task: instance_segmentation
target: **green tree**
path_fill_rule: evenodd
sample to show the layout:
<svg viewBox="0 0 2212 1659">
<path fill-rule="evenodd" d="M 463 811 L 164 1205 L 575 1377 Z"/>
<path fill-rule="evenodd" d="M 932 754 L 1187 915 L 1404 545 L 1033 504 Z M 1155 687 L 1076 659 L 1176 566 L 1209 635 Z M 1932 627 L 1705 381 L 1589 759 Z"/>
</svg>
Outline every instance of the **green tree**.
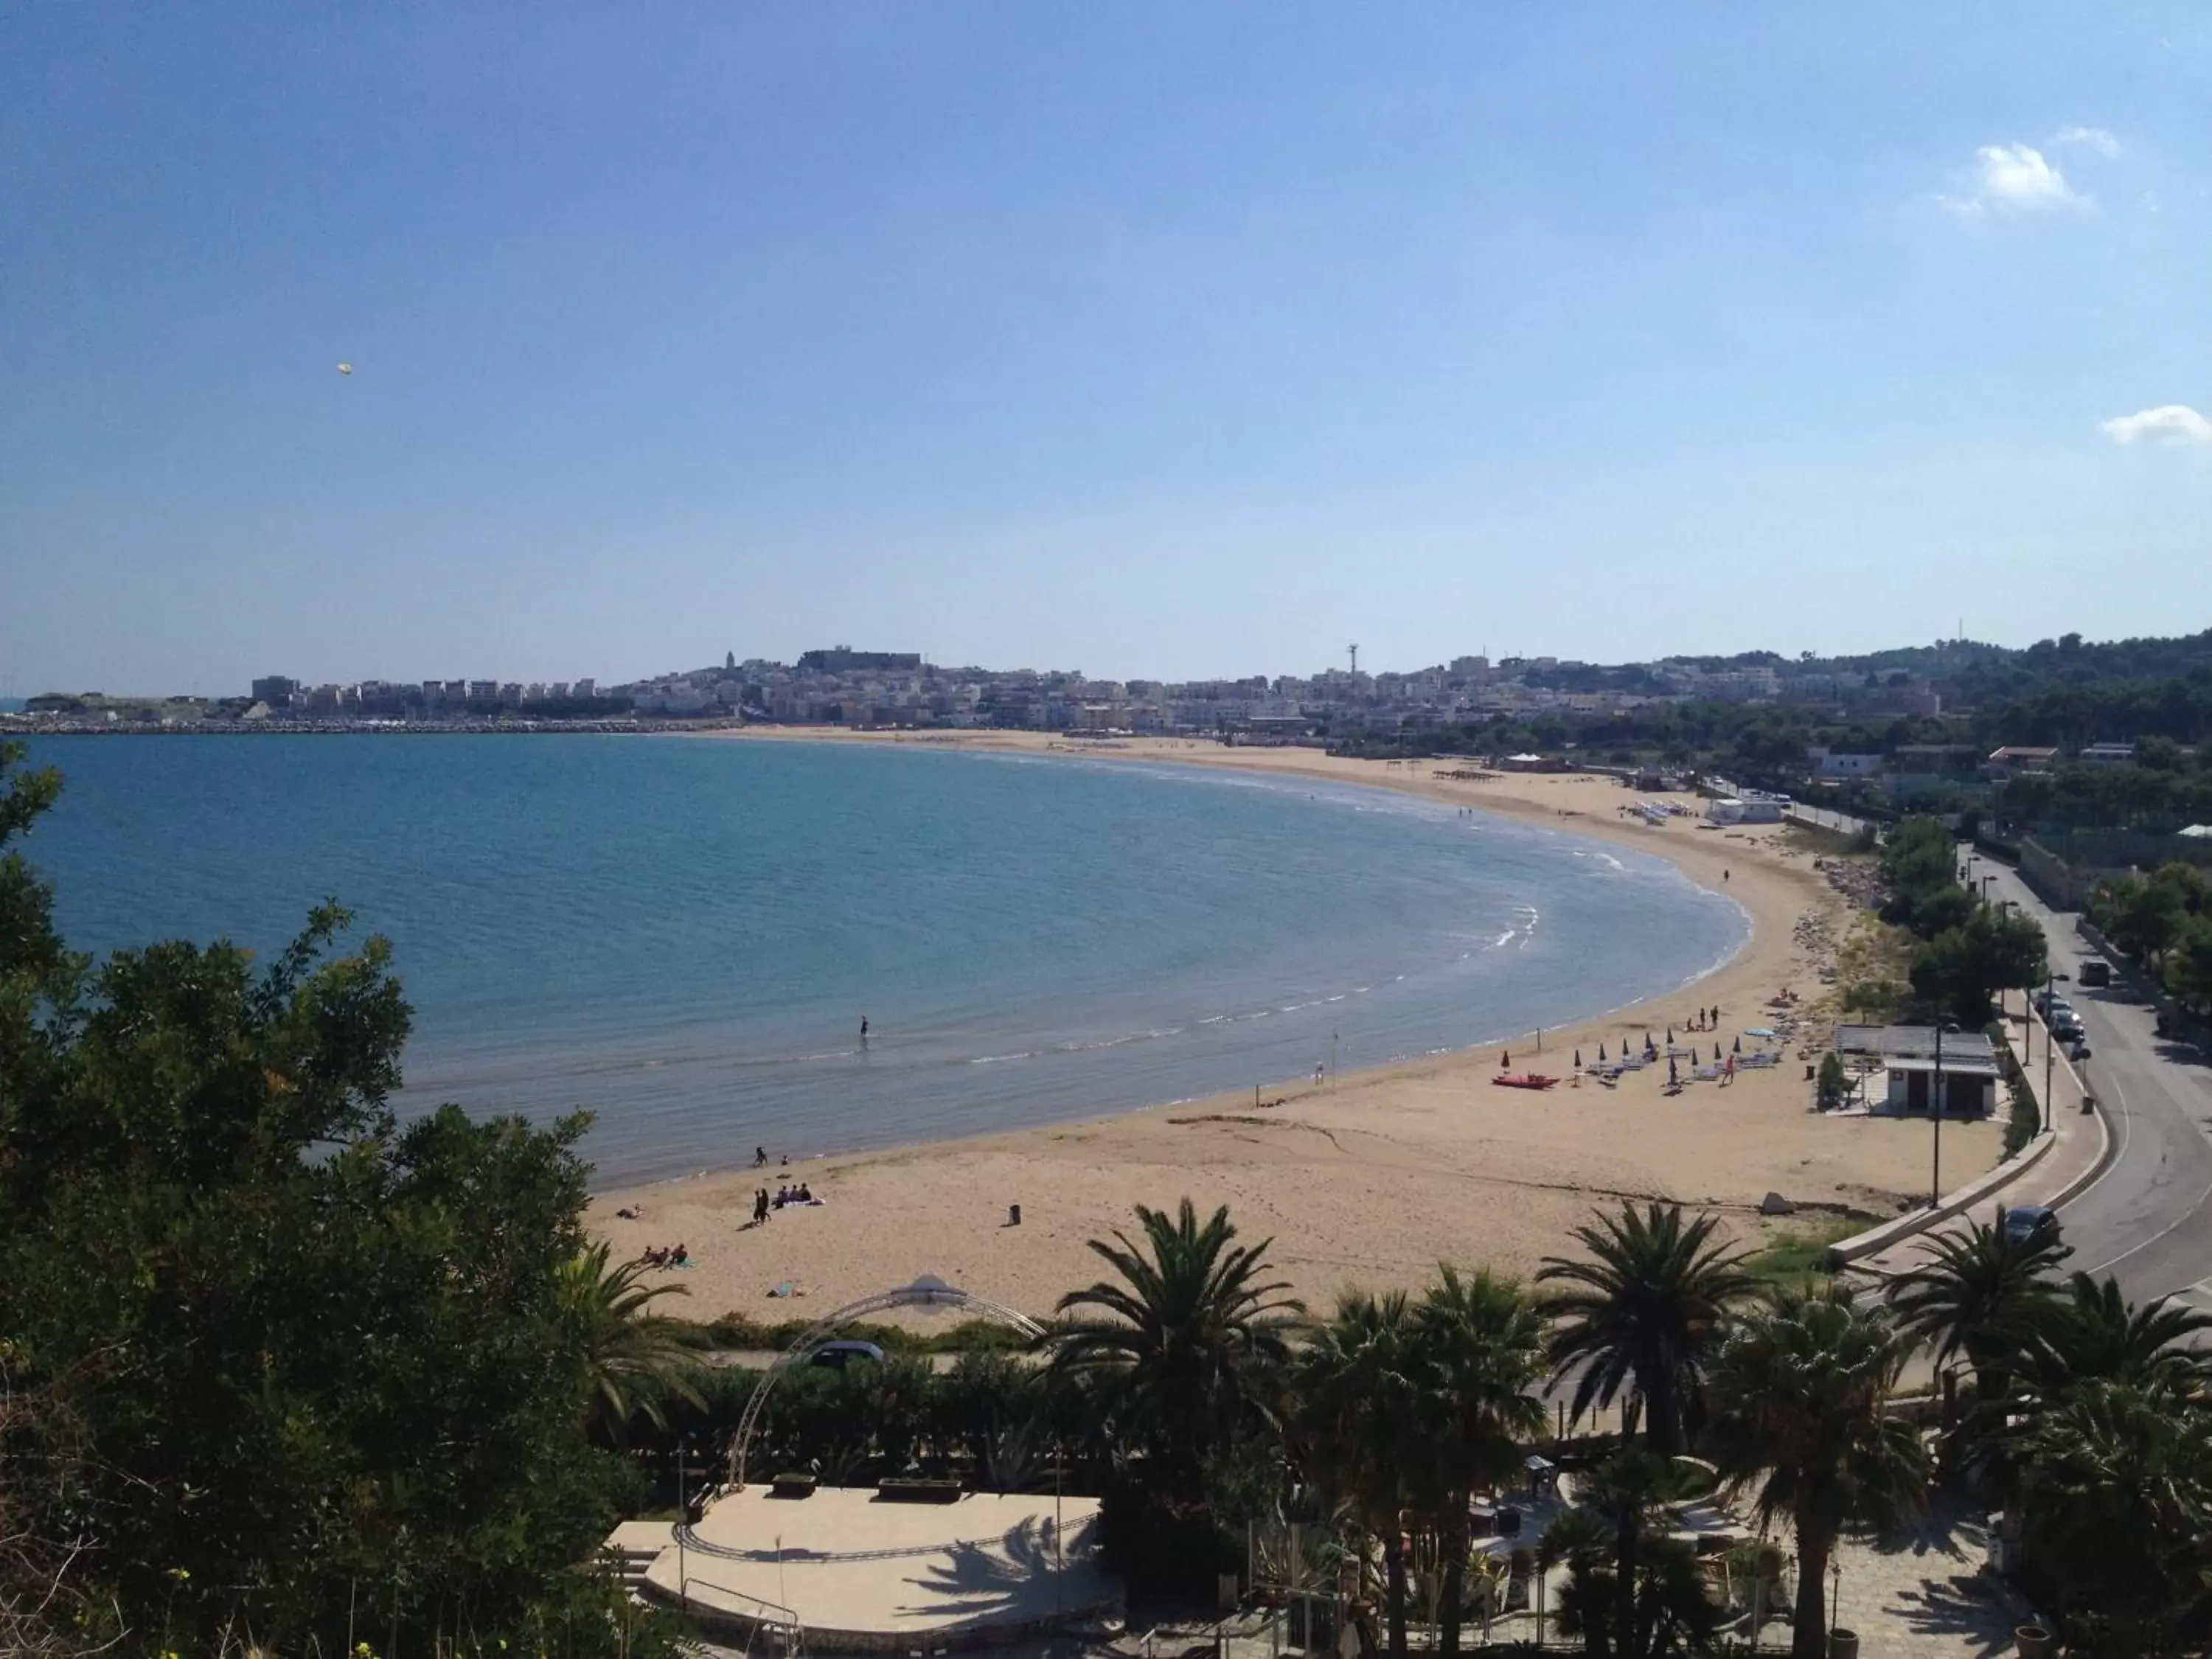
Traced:
<svg viewBox="0 0 2212 1659">
<path fill-rule="evenodd" d="M 2212 1018 L 2212 915 L 2193 918 L 2171 951 L 2165 967 L 2166 983 L 2177 1000 L 2200 1017 Z"/>
<path fill-rule="evenodd" d="M 2049 1230 L 2016 1237 L 2001 1226 L 1975 1222 L 1964 1235 L 1938 1234 L 1926 1241 L 1924 1260 L 1892 1281 L 1887 1292 L 1889 1305 L 1905 1332 L 1933 1342 L 1939 1366 L 1962 1354 L 1974 1370 L 1976 1395 L 1980 1401 L 1997 1401 L 2008 1393 L 2019 1354 L 2032 1342 L 2058 1307 L 2056 1272 L 2070 1252 Z"/>
<path fill-rule="evenodd" d="M 645 1264 L 636 1261 L 610 1265 L 610 1247 L 602 1241 L 579 1252 L 562 1267 L 560 1289 L 565 1314 L 581 1337 L 587 1374 L 587 1421 L 607 1444 L 621 1445 L 632 1420 L 641 1414 L 658 1428 L 667 1427 L 666 1403 L 672 1399 L 703 1405 L 694 1379 L 699 1335 L 696 1327 L 649 1310 L 653 1303 L 665 1297 L 689 1295 L 688 1287 L 669 1284 L 648 1288 L 641 1283 Z"/>
<path fill-rule="evenodd" d="M 2129 1302 L 2112 1275 L 2100 1280 L 2078 1272 L 2068 1282 L 2064 1293 L 2045 1316 L 2037 1321 L 2022 1347 L 2020 1362 L 2026 1387 L 2045 1406 L 2056 1404 L 2084 1382 L 2103 1382 L 2141 1387 L 2203 1382 L 2207 1368 L 2196 1339 L 2212 1328 L 2212 1316 L 2175 1300 L 2160 1299 L 2140 1304 Z"/>
<path fill-rule="evenodd" d="M 1581 1478 L 1575 1505 L 1547 1528 L 1539 1546 L 1538 1561 L 1548 1569 L 1564 1565 L 1570 1576 L 1558 1602 L 1560 1633 L 1580 1638 L 1595 1659 L 1650 1659 L 1711 1653 L 1725 1614 L 1708 1589 L 1692 1547 L 1672 1537 L 1668 1505 L 1686 1499 L 1691 1489 L 1680 1464 L 1632 1449 L 1608 1460 Z"/>
<path fill-rule="evenodd" d="M 1816 1099 L 1821 1109 L 1832 1109 L 1843 1103 L 1850 1087 L 1848 1073 L 1839 1054 L 1831 1050 L 1824 1055 L 1820 1066 L 1816 1085 Z"/>
<path fill-rule="evenodd" d="M 1561 1378 L 1574 1377 L 1573 1410 L 1578 1420 L 1594 1407 L 1610 1407 L 1626 1389 L 1643 1413 L 1650 1449 L 1665 1457 L 1685 1449 L 1685 1416 L 1697 1401 L 1704 1366 L 1718 1347 L 1728 1309 L 1754 1293 L 1756 1283 L 1742 1267 L 1744 1256 L 1715 1240 L 1718 1220 L 1708 1214 L 1686 1223 L 1680 1206 L 1653 1203 L 1640 1211 L 1632 1205 L 1574 1230 L 1589 1259 L 1545 1257 L 1536 1280 L 1566 1286 L 1547 1298 L 1547 1310 L 1557 1322 L 1550 1353 Z"/>
<path fill-rule="evenodd" d="M 2170 862 L 2147 878 L 2128 875 L 2100 884 L 2089 905 L 2093 920 L 2120 951 L 2155 969 L 2187 930 L 2192 918 L 2206 909 L 2205 884 L 2192 866 Z"/>
<path fill-rule="evenodd" d="M 1468 1509 L 1475 1492 L 1506 1485 L 1522 1465 L 1522 1441 L 1542 1432 L 1544 1409 L 1534 1392 L 1544 1372 L 1543 1324 L 1517 1284 L 1484 1270 L 1464 1277 L 1447 1264 L 1413 1309 L 1407 1358 L 1413 1387 L 1413 1414 L 1421 1456 L 1411 1474 L 1437 1524 L 1443 1560 L 1440 1650 L 1447 1656 L 1458 1651 L 1470 1541 Z"/>
<path fill-rule="evenodd" d="M 1267 1279 L 1268 1240 L 1241 1246 L 1224 1206 L 1201 1226 L 1187 1197 L 1175 1216 L 1137 1206 L 1142 1247 L 1118 1231 L 1113 1242 L 1090 1240 L 1090 1248 L 1119 1275 L 1063 1296 L 1056 1307 L 1063 1320 L 1048 1334 L 1054 1367 L 1061 1376 L 1095 1379 L 1121 1432 L 1139 1441 L 1161 1464 L 1172 1491 L 1195 1494 L 1206 1458 L 1264 1410 L 1271 1389 L 1267 1375 L 1288 1361 L 1287 1334 L 1304 1305 L 1285 1295 L 1287 1283 Z"/>
<path fill-rule="evenodd" d="M 2091 1381 L 2063 1401 L 2028 1417 L 2021 1437 L 2024 1566 L 2039 1599 L 2059 1620 L 2069 1651 L 2095 1659 L 2146 1659 L 2203 1651 L 2208 1593 L 2212 1593 L 2212 1419 L 2198 1394 L 2169 1377 L 2143 1383 Z"/>
<path fill-rule="evenodd" d="M 962 1352 L 951 1370 L 939 1378 L 935 1393 L 935 1435 L 941 1443 L 960 1447 L 974 1462 L 981 1485 L 1002 1493 L 1024 1489 L 1036 1470 L 1053 1437 L 1045 1402 L 1044 1371 L 1004 1352 L 977 1348 Z"/>
<path fill-rule="evenodd" d="M 1784 1292 L 1767 1309 L 1747 1317 L 1723 1346 L 1713 1371 L 1711 1441 L 1718 1463 L 1740 1489 L 1753 1489 L 1762 1522 L 1789 1518 L 1796 1539 L 1798 1588 L 1791 1650 L 1793 1659 L 1821 1659 L 1826 1650 L 1826 1575 L 1837 1539 L 1847 1525 L 1888 1526 L 1914 1512 L 1924 1500 L 1927 1461 L 1916 1429 L 1887 1409 L 1911 1342 L 1880 1313 L 1860 1310 L 1840 1286 L 1814 1292 Z"/>
<path fill-rule="evenodd" d="M 1938 933 L 1917 951 L 1910 975 L 1915 993 L 1965 1026 L 1978 1029 L 1991 1018 L 1993 994 L 2000 990 L 2027 988 L 2043 983 L 2048 970 L 2045 939 L 2040 926 L 2028 917 L 1979 907 L 1963 922 Z"/>
<path fill-rule="evenodd" d="M 451 1106 L 403 1126 L 388 1106 L 410 1016 L 380 939 L 338 951 L 349 917 L 329 905 L 264 967 L 231 944 L 159 943 L 94 962 L 65 951 L 52 924 L 51 893 L 13 850 L 0 845 L 0 1344 L 18 1385 L 76 1435 L 84 1452 L 73 1479 L 15 1489 L 36 1535 L 82 1540 L 89 1590 L 112 1607 L 125 1644 L 210 1651 L 226 1629 L 288 1652 L 343 1648 L 351 1606 L 363 1627 L 421 1646 L 465 1621 L 484 1638 L 526 1639 L 550 1609 L 596 1608 L 583 1626 L 599 1646 L 665 1650 L 657 1626 L 623 1635 L 632 1618 L 611 1576 L 582 1572 L 633 1480 L 628 1468 L 586 1437 L 587 1344 L 562 1294 L 565 1272 L 584 1248 L 580 1115 L 544 1131 L 513 1118 L 477 1123 Z M 51 776 L 20 771 L 20 750 L 0 745 L 0 844 L 27 831 L 54 794 Z"/>
<path fill-rule="evenodd" d="M 1319 1327 L 1297 1356 L 1291 1394 L 1296 1407 L 1291 1427 L 1304 1451 L 1309 1476 L 1328 1497 L 1349 1502 L 1359 1533 L 1379 1540 L 1383 1566 L 1383 1599 L 1390 1652 L 1401 1659 L 1407 1650 L 1407 1572 L 1400 1516 L 1411 1496 L 1412 1472 L 1423 1454 L 1416 1441 L 1411 1309 L 1405 1293 L 1350 1291 L 1340 1297 L 1332 1317 Z"/>
</svg>

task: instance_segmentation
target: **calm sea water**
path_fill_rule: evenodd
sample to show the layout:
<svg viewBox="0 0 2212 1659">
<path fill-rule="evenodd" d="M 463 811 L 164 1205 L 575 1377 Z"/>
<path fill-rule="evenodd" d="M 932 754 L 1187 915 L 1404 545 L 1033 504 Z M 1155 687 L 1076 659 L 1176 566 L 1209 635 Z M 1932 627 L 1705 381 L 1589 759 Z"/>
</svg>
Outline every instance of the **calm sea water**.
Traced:
<svg viewBox="0 0 2212 1659">
<path fill-rule="evenodd" d="M 606 1185 L 749 1160 L 756 1143 L 795 1156 L 1061 1120 L 1299 1076 L 1334 1056 L 1346 1070 L 1558 1024 L 1675 988 L 1734 951 L 1747 931 L 1742 912 L 1654 858 L 1389 793 L 1164 767 L 891 748 L 595 737 L 394 737 L 48 739 L 34 750 L 68 775 L 62 803 L 27 848 L 58 882 L 60 916 L 74 944 L 100 950 L 163 936 L 226 937 L 264 951 L 292 935 L 310 904 L 335 895 L 389 939 L 416 1016 L 404 1108 L 443 1101 L 544 1118 L 580 1103 L 599 1114 L 588 1148 Z"/>
</svg>

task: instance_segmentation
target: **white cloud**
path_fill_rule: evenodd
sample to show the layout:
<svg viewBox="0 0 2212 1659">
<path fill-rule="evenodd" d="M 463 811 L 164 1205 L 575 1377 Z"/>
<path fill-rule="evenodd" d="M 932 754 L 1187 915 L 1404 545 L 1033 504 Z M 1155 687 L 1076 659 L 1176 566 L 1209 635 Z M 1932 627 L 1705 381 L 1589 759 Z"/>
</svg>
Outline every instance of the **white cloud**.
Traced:
<svg viewBox="0 0 2212 1659">
<path fill-rule="evenodd" d="M 2081 204 L 2087 200 L 2072 189 L 2059 169 L 2038 149 L 2023 143 L 1984 146 L 1977 150 L 1978 188 L 1979 199 L 2014 207 L 2037 208 Z"/>
<path fill-rule="evenodd" d="M 2171 443 L 2212 443 L 2212 421 L 2191 406 L 2170 404 L 2100 422 L 2100 429 L 2116 442 L 2124 445 L 2133 444 L 2140 439 L 2151 439 Z"/>
<path fill-rule="evenodd" d="M 2117 159 L 2122 152 L 2122 145 L 2115 135 L 2105 129 L 2079 125 L 2069 125 L 2055 133 L 2049 142 L 2054 147 L 2075 147 L 2086 149 L 2106 160 Z"/>
</svg>

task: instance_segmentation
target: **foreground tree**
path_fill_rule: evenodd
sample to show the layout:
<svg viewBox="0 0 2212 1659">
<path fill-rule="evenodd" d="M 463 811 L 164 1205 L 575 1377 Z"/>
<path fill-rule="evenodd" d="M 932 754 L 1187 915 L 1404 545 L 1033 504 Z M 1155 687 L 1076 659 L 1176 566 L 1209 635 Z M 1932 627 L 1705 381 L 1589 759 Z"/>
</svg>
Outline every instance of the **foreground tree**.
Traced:
<svg viewBox="0 0 2212 1659">
<path fill-rule="evenodd" d="M 2099 1382 L 2146 1387 L 2201 1383 L 2206 1374 L 2205 1360 L 2196 1339 L 2212 1329 L 2212 1317 L 2176 1300 L 2160 1299 L 2140 1304 L 2129 1302 L 2114 1278 L 2077 1273 L 2022 1346 L 2021 1360 L 2025 1388 L 2033 1401 L 2045 1407 L 2060 1404 L 2085 1382 Z"/>
<path fill-rule="evenodd" d="M 1187 1197 L 1173 1218 L 1140 1205 L 1136 1208 L 1144 1247 L 1118 1231 L 1112 1243 L 1092 1239 L 1089 1246 L 1120 1275 L 1060 1297 L 1056 1310 L 1065 1317 L 1048 1335 L 1054 1368 L 1064 1376 L 1089 1376 L 1102 1383 L 1123 1432 L 1140 1439 L 1182 1490 L 1194 1491 L 1207 1456 L 1266 1408 L 1269 1374 L 1288 1361 L 1287 1334 L 1304 1305 L 1285 1295 L 1287 1283 L 1267 1279 L 1268 1241 L 1240 1246 L 1224 1206 L 1201 1226 Z"/>
<path fill-rule="evenodd" d="M 1304 1455 L 1308 1476 L 1326 1494 L 1330 1512 L 1340 1499 L 1348 1504 L 1359 1531 L 1380 1540 L 1383 1567 L 1383 1600 L 1389 1651 L 1401 1659 L 1407 1651 L 1407 1571 L 1401 1521 L 1414 1471 L 1422 1455 L 1414 1424 L 1411 1305 L 1403 1292 L 1347 1291 L 1297 1357 L 1291 1393 L 1297 1409 L 1290 1427 Z"/>
<path fill-rule="evenodd" d="M 1440 1651 L 1448 1656 L 1458 1651 L 1470 1536 L 1468 1508 L 1476 1492 L 1506 1486 L 1521 1468 L 1524 1442 L 1543 1431 L 1544 1407 L 1534 1391 L 1544 1375 L 1543 1324 L 1516 1283 L 1481 1270 L 1464 1277 L 1447 1264 L 1413 1308 L 1407 1352 L 1418 1462 L 1410 1474 L 1436 1522 L 1442 1556 Z"/>
<path fill-rule="evenodd" d="M 1577 1504 L 1545 1532 L 1538 1558 L 1546 1567 L 1564 1566 L 1570 1575 L 1559 1604 L 1560 1633 L 1580 1638 L 1594 1659 L 1654 1659 L 1710 1653 L 1726 1615 L 1711 1593 L 1691 1546 L 1671 1537 L 1668 1506 L 1691 1495 L 1682 1464 L 1631 1449 L 1598 1466 L 1579 1481 Z"/>
<path fill-rule="evenodd" d="M 1826 1650 L 1826 1574 L 1837 1539 L 1846 1526 L 1887 1527 L 1914 1513 L 1923 1502 L 1928 1464 L 1917 1431 L 1887 1409 L 1912 1343 L 1878 1313 L 1861 1311 L 1841 1288 L 1785 1294 L 1744 1321 L 1722 1349 L 1713 1372 L 1711 1439 L 1720 1466 L 1739 1488 L 1753 1490 L 1762 1522 L 1789 1519 L 1796 1539 L 1798 1584 L 1791 1652 L 1794 1659 L 1821 1659 Z"/>
<path fill-rule="evenodd" d="M 2058 1286 L 2055 1273 L 2070 1252 L 2048 1231 L 2017 1238 L 1999 1226 L 1977 1222 L 1963 1235 L 1941 1234 L 1928 1241 L 1926 1261 L 1893 1280 L 1886 1294 L 1904 1330 L 1933 1343 L 1938 1366 L 1963 1355 L 1973 1369 L 1977 1400 L 1994 1402 L 2008 1392 L 2019 1354 L 2030 1345 L 2057 1308 Z"/>
<path fill-rule="evenodd" d="M 351 1627 L 427 1649 L 441 1629 L 525 1641 L 550 1617 L 573 1617 L 596 1645 L 616 1646 L 629 1617 L 612 1578 L 583 1572 L 632 1476 L 586 1438 L 587 1341 L 562 1290 L 584 1242 L 580 1115 L 544 1132 L 514 1119 L 475 1123 L 453 1107 L 402 1127 L 388 1106 L 410 1016 L 380 940 L 337 951 L 349 917 L 330 906 L 264 969 L 237 946 L 161 943 L 93 963 L 61 949 L 45 886 L 10 850 L 0 860 L 0 1353 L 47 1421 L 67 1421 L 83 1453 L 69 1480 L 25 1480 L 15 1437 L 0 1478 L 25 1534 L 78 1545 L 75 1568 L 130 1648 L 212 1652 L 224 1632 L 283 1651 L 340 1650 Z M 10 775 L 21 756 L 0 744 L 0 842 L 24 830 L 52 795 L 46 781 Z M 628 1634 L 633 1653 L 659 1640 L 651 1630 Z"/>
<path fill-rule="evenodd" d="M 2212 1595 L 2212 1414 L 2176 1374 L 2142 1383 L 2090 1381 L 2054 1407 L 2030 1416 L 2021 1436 L 2024 1567 L 2039 1596 L 2060 1620 L 2069 1651 L 2101 1659 L 2147 1659 L 2203 1650 Z"/>
<path fill-rule="evenodd" d="M 1718 1220 L 1708 1214 L 1686 1223 L 1680 1206 L 1653 1203 L 1640 1211 L 1632 1205 L 1574 1230 L 1589 1259 L 1546 1257 L 1537 1282 L 1567 1286 L 1549 1297 L 1546 1309 L 1558 1321 L 1550 1352 L 1561 1379 L 1574 1376 L 1573 1412 L 1578 1419 L 1595 1407 L 1610 1407 L 1626 1389 L 1632 1405 L 1641 1407 L 1649 1449 L 1663 1457 L 1679 1454 L 1685 1447 L 1685 1415 L 1698 1398 L 1704 1367 L 1718 1346 L 1727 1310 L 1757 1289 L 1738 1255 L 1714 1239 Z"/>
</svg>

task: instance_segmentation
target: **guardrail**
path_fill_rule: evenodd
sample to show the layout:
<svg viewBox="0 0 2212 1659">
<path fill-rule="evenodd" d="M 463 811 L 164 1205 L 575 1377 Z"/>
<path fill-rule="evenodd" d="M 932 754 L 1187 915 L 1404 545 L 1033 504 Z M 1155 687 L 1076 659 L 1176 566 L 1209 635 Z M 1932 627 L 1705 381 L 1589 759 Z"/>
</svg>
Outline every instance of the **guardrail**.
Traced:
<svg viewBox="0 0 2212 1659">
<path fill-rule="evenodd" d="M 804 1627 L 794 1610 L 700 1575 L 685 1573 L 678 1578 L 678 1605 L 688 1613 L 706 1612 L 709 1616 L 745 1621 L 747 1652 L 755 1636 L 765 1632 L 779 1641 L 782 1655 L 795 1656 L 804 1652 Z M 756 1611 L 717 1607 L 695 1607 L 690 1592 L 694 1583 L 750 1605 Z"/>
</svg>

